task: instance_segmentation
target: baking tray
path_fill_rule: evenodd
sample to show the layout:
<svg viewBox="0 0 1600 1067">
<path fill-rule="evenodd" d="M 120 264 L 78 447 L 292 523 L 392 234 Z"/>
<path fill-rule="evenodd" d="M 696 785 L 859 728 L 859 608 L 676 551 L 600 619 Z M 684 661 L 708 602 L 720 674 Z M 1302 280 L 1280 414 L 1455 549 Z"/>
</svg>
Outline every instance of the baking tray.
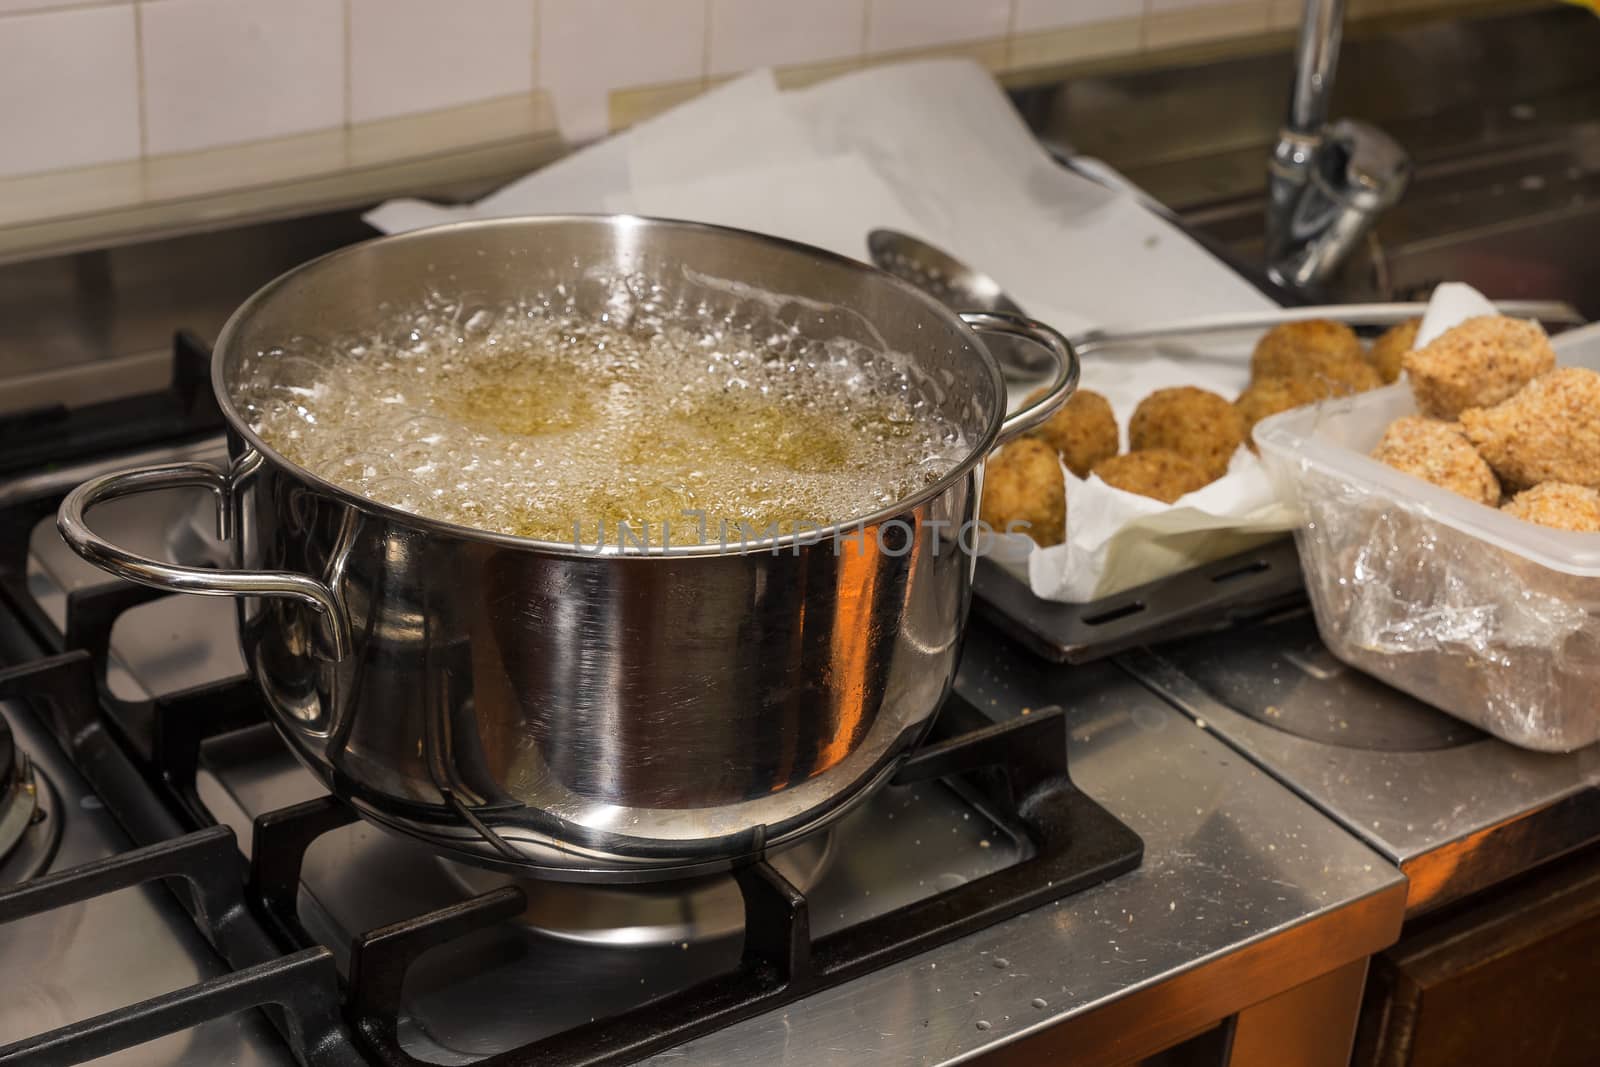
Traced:
<svg viewBox="0 0 1600 1067">
<path fill-rule="evenodd" d="M 1298 555 L 1292 538 L 1286 535 L 1253 550 L 1221 559 L 1087 603 L 1065 603 L 1038 598 L 1025 583 L 988 558 L 979 558 L 974 578 L 975 612 L 1037 656 L 1059 663 L 1084 663 L 1135 647 L 1223 629 L 1303 600 L 1305 593 Z"/>
</svg>

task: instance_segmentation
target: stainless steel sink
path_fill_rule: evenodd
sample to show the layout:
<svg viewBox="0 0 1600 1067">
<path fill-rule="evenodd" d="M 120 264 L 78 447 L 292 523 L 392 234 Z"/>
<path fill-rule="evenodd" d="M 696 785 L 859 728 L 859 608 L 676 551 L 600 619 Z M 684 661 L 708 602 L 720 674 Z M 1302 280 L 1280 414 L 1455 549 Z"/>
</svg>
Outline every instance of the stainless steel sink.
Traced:
<svg viewBox="0 0 1600 1067">
<path fill-rule="evenodd" d="M 1600 19 L 1576 9 L 1542 9 L 1484 18 L 1385 23 L 1355 32 L 1342 57 L 1335 109 L 1379 124 L 1404 145 L 1418 164 L 1412 185 L 1399 205 L 1382 217 L 1363 254 L 1314 299 L 1334 302 L 1423 297 L 1441 280 L 1465 280 L 1495 298 L 1562 298 L 1600 320 L 1600 63 Z M 1241 264 L 1260 263 L 1267 155 L 1287 98 L 1291 60 L 1287 49 L 1183 70 L 1098 76 L 1018 93 L 1019 104 L 1041 138 L 1105 160 L 1171 207 L 1198 237 L 1225 248 Z"/>
<path fill-rule="evenodd" d="M 1344 291 L 1358 298 L 1368 294 L 1402 297 L 1424 294 L 1441 280 L 1463 280 L 1496 297 L 1561 298 L 1573 304 L 1591 318 L 1600 318 L 1600 123 L 1577 127 L 1567 141 L 1515 160 L 1488 160 L 1478 167 L 1427 177 L 1418 182 L 1411 201 L 1379 230 L 1371 255 L 1342 279 Z"/>
</svg>

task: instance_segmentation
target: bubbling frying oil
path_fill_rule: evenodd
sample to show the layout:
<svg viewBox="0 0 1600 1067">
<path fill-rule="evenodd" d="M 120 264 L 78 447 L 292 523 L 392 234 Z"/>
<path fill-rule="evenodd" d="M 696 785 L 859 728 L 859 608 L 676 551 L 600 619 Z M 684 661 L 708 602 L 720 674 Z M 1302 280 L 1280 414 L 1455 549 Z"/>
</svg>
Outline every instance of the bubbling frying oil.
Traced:
<svg viewBox="0 0 1600 1067">
<path fill-rule="evenodd" d="M 399 311 L 373 335 L 325 343 L 297 337 L 246 362 L 234 400 L 254 430 L 286 459 L 345 489 L 420 515 L 505 534 L 564 543 L 616 543 L 620 522 L 653 545 L 694 543 L 771 529 L 822 528 L 873 513 L 948 474 L 967 452 L 963 435 L 912 388 L 900 359 L 845 340 L 813 341 L 777 318 L 751 327 L 716 314 L 578 314 L 570 294 L 558 289 L 555 296 L 479 308 L 442 297 Z"/>
</svg>

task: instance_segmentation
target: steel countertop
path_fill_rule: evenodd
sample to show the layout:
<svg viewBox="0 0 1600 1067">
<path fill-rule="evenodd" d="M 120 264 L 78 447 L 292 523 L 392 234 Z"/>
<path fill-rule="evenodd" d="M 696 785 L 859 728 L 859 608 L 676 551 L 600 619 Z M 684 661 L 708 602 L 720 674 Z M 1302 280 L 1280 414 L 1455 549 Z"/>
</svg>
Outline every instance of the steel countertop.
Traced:
<svg viewBox="0 0 1600 1067">
<path fill-rule="evenodd" d="M 1406 881 L 1395 867 L 1208 733 L 1109 664 L 1065 669 L 1035 661 L 980 624 L 973 624 L 957 689 L 997 719 L 1057 702 L 1069 709 L 1071 769 L 1078 785 L 1144 837 L 1143 866 L 1096 888 L 661 1054 L 648 1062 L 815 1064 L 874 1062 L 956 1063 L 992 1052 L 1024 1063 L 1070 1047 L 1073 1063 L 1111 1062 L 1154 1052 L 1238 1010 L 1381 948 L 1396 939 L 1404 909 Z"/>
<path fill-rule="evenodd" d="M 1552 858 L 1600 839 L 1600 744 L 1567 754 L 1525 751 L 1466 727 L 1471 739 L 1446 746 L 1423 744 L 1393 749 L 1307 737 L 1247 715 L 1195 676 L 1225 659 L 1234 700 L 1261 705 L 1316 704 L 1351 698 L 1338 687 L 1340 677 L 1359 673 L 1335 660 L 1319 643 L 1306 647 L 1307 622 L 1290 617 L 1267 621 L 1224 638 L 1201 638 L 1174 649 L 1140 650 L 1117 657 L 1124 668 L 1254 762 L 1282 780 L 1401 869 L 1409 879 L 1408 915 L 1420 914 L 1487 887 Z M 1414 715 L 1442 716 L 1410 697 L 1369 680 L 1357 696 L 1382 712 L 1390 724 Z M 1250 647 L 1251 656 L 1233 655 L 1236 642 Z"/>
</svg>

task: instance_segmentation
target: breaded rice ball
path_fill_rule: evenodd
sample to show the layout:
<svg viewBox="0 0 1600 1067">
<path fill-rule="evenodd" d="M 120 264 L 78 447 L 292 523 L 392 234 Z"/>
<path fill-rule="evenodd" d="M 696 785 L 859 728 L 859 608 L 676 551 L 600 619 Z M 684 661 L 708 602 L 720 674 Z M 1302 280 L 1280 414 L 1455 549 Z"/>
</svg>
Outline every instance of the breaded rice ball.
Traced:
<svg viewBox="0 0 1600 1067">
<path fill-rule="evenodd" d="M 1088 390 L 1078 390 L 1051 418 L 1030 433 L 1059 452 L 1065 465 L 1079 478 L 1086 478 L 1095 463 L 1117 454 L 1120 443 L 1118 426 L 1110 404 L 1102 395 Z M 1027 399 L 1031 403 L 1046 391 L 1042 388 Z"/>
<path fill-rule="evenodd" d="M 1600 489 L 1600 373 L 1581 367 L 1565 367 L 1538 377 L 1508 399 L 1492 407 L 1464 410 L 1460 419 L 1466 435 L 1503 481 L 1513 487 L 1528 487 L 1552 480 Z"/>
<path fill-rule="evenodd" d="M 1201 467 L 1178 453 L 1163 449 L 1147 449 L 1109 458 L 1096 465 L 1092 472 L 1108 485 L 1170 504 L 1186 494 L 1202 488 L 1212 480 Z"/>
<path fill-rule="evenodd" d="M 1343 372 L 1352 363 L 1366 363 L 1360 340 L 1348 326 L 1331 320 L 1317 319 L 1307 321 L 1285 323 L 1272 328 L 1260 338 L 1251 357 L 1252 380 L 1321 375 L 1345 379 L 1328 373 L 1329 367 Z"/>
<path fill-rule="evenodd" d="M 1560 482 L 1547 482 L 1518 494 L 1501 508 L 1505 512 L 1523 520 L 1559 529 L 1591 533 L 1600 532 L 1600 491 L 1583 486 Z"/>
<path fill-rule="evenodd" d="M 1168 450 L 1185 457 L 1204 471 L 1208 481 L 1225 475 L 1231 457 L 1245 438 L 1245 420 L 1232 404 L 1217 394 L 1192 386 L 1159 389 L 1140 402 L 1129 422 L 1130 450 Z"/>
<path fill-rule="evenodd" d="M 1376 339 L 1368 353 L 1368 360 L 1378 372 L 1385 384 L 1396 382 L 1401 374 L 1403 358 L 1414 346 L 1421 319 L 1414 318 L 1390 328 Z"/>
<path fill-rule="evenodd" d="M 1349 388 L 1323 378 L 1269 378 L 1252 382 L 1234 403 L 1244 422 L 1247 443 L 1256 423 L 1267 417 L 1332 396 L 1348 394 Z"/>
<path fill-rule="evenodd" d="M 1493 406 L 1513 395 L 1531 380 L 1555 367 L 1555 355 L 1543 330 L 1536 323 L 1495 315 L 1470 318 L 1429 343 L 1404 355 L 1401 363 L 1409 378 L 1418 408 L 1426 415 L 1454 420 L 1467 408 Z"/>
<path fill-rule="evenodd" d="M 1313 376 L 1325 381 L 1336 387 L 1335 392 L 1341 395 L 1364 392 L 1381 387 L 1384 383 L 1380 372 L 1363 358 L 1351 360 L 1330 362 L 1316 370 Z"/>
<path fill-rule="evenodd" d="M 1025 533 L 1042 546 L 1059 544 L 1064 539 L 1065 519 L 1065 484 L 1056 450 L 1037 438 L 1023 437 L 1006 446 L 986 464 L 979 518 L 997 532 L 1005 532 L 1012 523 L 1018 524 L 1014 532 Z"/>
<path fill-rule="evenodd" d="M 1500 486 L 1490 467 L 1476 451 L 1456 424 L 1419 416 L 1406 416 L 1391 423 L 1372 453 L 1372 457 L 1394 468 L 1488 506 L 1498 506 L 1501 494 Z"/>
</svg>

